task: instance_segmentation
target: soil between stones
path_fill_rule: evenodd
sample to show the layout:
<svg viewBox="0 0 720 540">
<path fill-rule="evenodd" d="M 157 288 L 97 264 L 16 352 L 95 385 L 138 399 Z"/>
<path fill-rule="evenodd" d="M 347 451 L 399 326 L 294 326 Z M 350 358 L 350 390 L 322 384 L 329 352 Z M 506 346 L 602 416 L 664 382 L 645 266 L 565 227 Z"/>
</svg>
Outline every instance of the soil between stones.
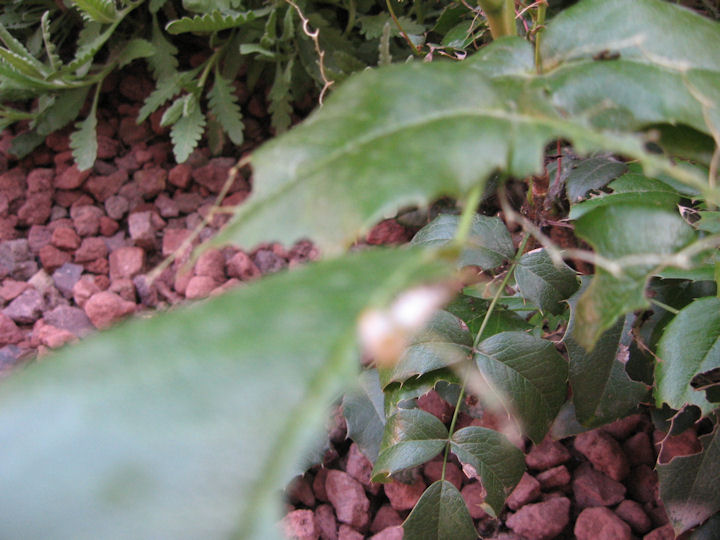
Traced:
<svg viewBox="0 0 720 540">
<path fill-rule="evenodd" d="M 239 148 L 227 148 L 222 157 L 213 157 L 202 145 L 185 164 L 175 165 L 167 131 L 159 126 L 162 109 L 138 127 L 134 119 L 152 85 L 142 70 L 134 69 L 105 82 L 98 121 L 99 158 L 92 170 L 81 172 L 72 164 L 68 130 L 53 134 L 29 156 L 19 161 L 9 153 L 14 133 L 9 130 L 0 133 L 0 374 L 6 375 L 16 366 L 141 310 L 158 310 L 183 301 L 202 298 L 267 274 L 300 264 L 318 255 L 310 242 L 300 242 L 288 250 L 278 244 L 260 245 L 249 253 L 233 247 L 205 252 L 190 272 L 181 272 L 188 255 L 184 253 L 151 285 L 144 275 L 179 247 L 205 219 L 237 158 L 271 136 L 262 89 L 252 95 L 240 85 L 237 89 L 245 117 L 247 142 Z M 466 477 L 457 461 L 450 463 L 446 475 L 463 493 L 481 537 L 528 540 L 557 538 L 657 540 L 674 537 L 659 499 L 654 467 L 658 443 L 665 435 L 654 429 L 646 415 L 638 414 L 614 424 L 561 442 L 546 441 L 534 449 L 521 442 L 529 469 L 499 519 L 492 519 L 480 508 L 484 493 L 477 479 Z M 441 462 L 435 460 L 386 485 L 369 483 L 371 464 L 346 436 L 343 418 L 338 413 L 329 432 L 331 444 L 324 461 L 288 486 L 285 525 L 288 536 L 301 539 L 344 540 L 396 540 L 402 538 L 401 524 L 427 485 L 440 478 Z M 377 226 L 365 240 L 371 244 L 407 242 L 412 232 L 390 219 Z M 693 430 L 664 441 L 663 460 L 699 450 L 699 442 Z M 222 204 L 230 207 L 242 203 L 252 188 L 248 170 L 241 171 Z M 448 423 L 453 410 L 434 391 L 420 399 L 419 406 Z M 211 237 L 228 219 L 219 213 L 201 230 L 198 241 Z M 492 425 L 492 418 L 461 416 L 459 425 Z"/>
</svg>

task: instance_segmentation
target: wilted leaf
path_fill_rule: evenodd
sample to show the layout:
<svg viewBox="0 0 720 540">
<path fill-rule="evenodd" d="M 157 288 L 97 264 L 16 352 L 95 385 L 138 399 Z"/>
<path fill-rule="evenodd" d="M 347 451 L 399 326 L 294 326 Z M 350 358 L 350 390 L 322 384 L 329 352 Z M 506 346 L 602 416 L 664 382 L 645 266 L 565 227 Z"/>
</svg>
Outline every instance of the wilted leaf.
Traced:
<svg viewBox="0 0 720 540">
<path fill-rule="evenodd" d="M 717 427 L 714 432 L 700 438 L 704 450 L 698 454 L 676 457 L 667 464 L 657 466 L 661 497 L 676 534 L 680 534 L 700 524 L 720 509 L 720 495 L 717 488 L 717 481 L 720 476 L 720 439 Z"/>
<path fill-rule="evenodd" d="M 559 266 L 555 265 L 544 249 L 537 249 L 523 255 L 515 269 L 515 278 L 521 295 L 545 313 L 558 314 L 563 311 L 562 301 L 568 298 L 579 288 L 576 272 L 563 263 Z"/>
<path fill-rule="evenodd" d="M 373 468 L 371 481 L 375 482 L 387 480 L 389 476 L 404 469 L 423 464 L 433 458 L 442 451 L 448 441 L 448 432 L 443 423 L 433 415 L 420 409 L 402 409 L 387 419 L 378 457 Z"/>
<path fill-rule="evenodd" d="M 418 501 L 403 525 L 405 540 L 476 540 L 477 532 L 462 496 L 452 483 L 440 479 L 429 486 Z"/>
<path fill-rule="evenodd" d="M 473 219 L 467 243 L 459 257 L 459 266 L 476 265 L 484 269 L 493 269 L 503 264 L 513 257 L 515 252 L 511 236 L 505 225 L 499 218 L 483 216 L 476 213 Z M 450 244 L 454 239 L 460 219 L 459 215 L 441 214 L 417 233 L 412 240 L 412 244 L 440 247 Z"/>
<path fill-rule="evenodd" d="M 571 311 L 570 319 L 564 340 L 570 361 L 569 368 L 569 379 L 573 394 L 573 402 L 576 416 L 580 423 L 587 427 L 596 427 L 610 422 L 626 415 L 648 396 L 648 388 L 643 384 L 630 379 L 625 369 L 625 365 L 630 355 L 629 348 L 631 341 L 629 330 L 625 328 L 625 317 L 620 319 L 600 336 L 591 352 L 587 351 L 575 341 L 573 335 L 576 324 L 576 306 L 584 288 L 569 300 Z"/>
<path fill-rule="evenodd" d="M 477 366 L 494 391 L 498 392 L 503 405 L 509 413 L 517 418 L 526 434 L 537 444 L 542 440 L 564 402 L 567 391 L 568 368 L 566 362 L 555 349 L 552 343 L 523 332 L 503 332 L 486 339 L 479 344 L 475 358 Z"/>
<path fill-rule="evenodd" d="M 3 381 L 0 391 L 0 433 L 4 456 L 0 463 L 0 500 L 4 510 L 2 532 L 9 538 L 98 539 L 119 538 L 226 539 L 230 537 L 263 540 L 278 539 L 276 494 L 296 471 L 297 462 L 321 429 L 331 403 L 356 374 L 358 364 L 354 345 L 355 323 L 370 298 L 389 299 L 406 287 L 446 275 L 451 269 L 444 264 L 428 261 L 427 253 L 399 250 L 366 252 L 277 275 L 199 304 L 121 326 L 48 358 Z"/>
<path fill-rule="evenodd" d="M 498 516 L 503 507 L 506 499 L 520 480 L 525 470 L 524 454 L 503 435 L 496 431 L 481 427 L 471 426 L 459 430 L 454 433 L 451 439 L 451 448 L 462 464 L 469 465 L 476 471 L 487 493 L 486 500 L 489 513 Z"/>
<path fill-rule="evenodd" d="M 691 383 L 694 378 L 701 374 L 720 368 L 720 299 L 716 297 L 704 297 L 696 300 L 679 312 L 667 326 L 658 344 L 655 371 L 656 386 L 655 391 L 656 406 L 661 407 L 664 402 L 674 409 L 679 410 L 688 404 L 697 405 L 705 416 L 717 407 L 708 402 L 703 391 L 694 389 Z"/>
</svg>

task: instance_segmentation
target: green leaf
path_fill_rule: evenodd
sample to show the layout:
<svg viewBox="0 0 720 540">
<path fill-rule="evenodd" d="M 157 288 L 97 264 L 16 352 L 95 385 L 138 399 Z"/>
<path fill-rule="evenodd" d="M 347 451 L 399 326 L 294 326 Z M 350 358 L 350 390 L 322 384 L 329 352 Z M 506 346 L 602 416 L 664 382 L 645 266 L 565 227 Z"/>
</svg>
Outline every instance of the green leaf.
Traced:
<svg viewBox="0 0 720 540">
<path fill-rule="evenodd" d="M 704 297 L 696 300 L 680 311 L 666 327 L 657 347 L 657 361 L 655 365 L 655 400 L 658 407 L 665 403 L 678 411 L 688 404 L 699 406 L 704 417 L 714 410 L 716 406 L 708 402 L 703 391 L 696 390 L 690 383 L 697 376 L 720 367 L 720 299 L 716 297 Z"/>
<path fill-rule="evenodd" d="M 483 186 L 488 176 L 499 170 L 517 178 L 540 173 L 545 144 L 558 138 L 571 140 L 579 153 L 598 151 L 620 153 L 667 172 L 709 193 L 706 180 L 697 171 L 671 165 L 661 157 L 645 152 L 643 137 L 595 129 L 583 117 L 575 118 L 564 113 L 564 99 L 546 91 L 547 76 L 509 74 L 500 70 L 485 73 L 474 62 L 438 63 L 410 63 L 365 71 L 352 77 L 329 97 L 324 106 L 301 126 L 267 144 L 253 154 L 254 192 L 216 241 L 233 241 L 247 247 L 272 239 L 288 243 L 304 237 L 312 238 L 324 252 L 339 252 L 378 221 L 402 207 L 425 204 L 443 195 L 461 198 L 471 187 Z M 685 108 L 686 94 L 666 108 L 659 121 L 676 121 L 675 108 Z M 533 55 L 529 43 L 515 46 Z M 307 208 L 333 210 L 307 212 Z M 646 83 L 636 75 L 638 85 Z"/>
<path fill-rule="evenodd" d="M 211 12 L 191 17 L 186 16 L 179 19 L 171 21 L 166 25 L 165 29 L 168 33 L 176 35 L 189 32 L 206 33 L 210 33 L 240 26 L 248 22 L 255 20 L 256 16 L 264 14 L 263 10 L 229 13 L 216 10 Z"/>
<path fill-rule="evenodd" d="M 35 131 L 27 131 L 18 135 L 13 138 L 11 146 L 11 153 L 20 160 L 30 154 L 37 147 L 44 142 L 45 136 L 39 134 Z"/>
<path fill-rule="evenodd" d="M 271 124 L 275 129 L 277 133 L 283 133 L 290 127 L 292 108 L 290 101 L 291 100 L 290 87 L 292 68 L 292 61 L 290 61 L 283 70 L 281 63 L 276 63 L 276 70 L 273 84 L 268 95 L 270 102 L 268 109 L 271 114 Z"/>
<path fill-rule="evenodd" d="M 342 403 L 342 409 L 347 425 L 347 436 L 356 443 L 365 456 L 373 463 L 378 455 L 383 435 L 385 423 L 384 404 L 384 396 L 379 381 L 377 370 L 369 370 L 363 372 L 360 377 L 358 388 L 352 390 L 345 394 Z"/>
<path fill-rule="evenodd" d="M 676 457 L 667 464 L 659 464 L 657 468 L 661 497 L 676 534 L 678 535 L 702 523 L 720 509 L 720 496 L 717 489 L 717 479 L 720 475 L 720 439 L 717 427 L 712 433 L 700 438 L 704 450 L 698 454 Z"/>
<path fill-rule="evenodd" d="M 164 5 L 165 4 L 167 0 L 150 0 L 148 10 L 153 14 L 157 13 Z"/>
<path fill-rule="evenodd" d="M 588 212 L 601 206 L 614 205 L 622 203 L 634 203 L 649 206 L 656 206 L 670 209 L 675 208 L 680 198 L 679 193 L 662 181 L 650 178 L 641 174 L 638 168 L 632 167 L 633 171 L 625 174 L 607 186 L 614 191 L 610 194 L 603 194 L 572 206 L 569 217 L 576 220 Z"/>
<path fill-rule="evenodd" d="M 41 29 L 44 47 L 47 58 L 51 71 L 55 71 L 63 64 L 57 53 L 56 48 L 52 40 L 50 25 L 50 11 L 45 11 L 41 19 Z"/>
<path fill-rule="evenodd" d="M 19 57 L 32 64 L 35 70 L 39 73 L 43 73 L 46 71 L 46 67 L 28 51 L 28 49 L 18 40 L 0 23 L 0 39 L 10 51 Z"/>
<path fill-rule="evenodd" d="M 558 412 L 564 403 L 567 392 L 568 367 L 566 362 L 550 342 L 522 332 L 503 332 L 484 340 L 479 344 L 475 358 L 477 366 L 493 392 L 497 394 L 504 408 L 520 422 L 523 432 L 537 444 L 543 439 Z"/>
<path fill-rule="evenodd" d="M 216 69 L 213 88 L 208 92 L 209 108 L 228 135 L 231 141 L 236 145 L 241 145 L 244 139 L 243 133 L 244 127 L 242 120 L 242 116 L 239 105 L 237 103 L 237 98 L 232 92 L 232 88 L 229 82 L 223 78 L 218 69 Z"/>
<path fill-rule="evenodd" d="M 120 69 L 135 60 L 141 58 L 145 58 L 154 56 L 156 52 L 155 46 L 149 41 L 139 38 L 131 39 L 121 48 L 117 54 L 118 60 L 117 68 Z"/>
<path fill-rule="evenodd" d="M 116 21 L 118 14 L 114 0 L 72 0 L 73 6 L 79 9 L 82 15 L 86 20 L 100 23 L 109 24 Z"/>
<path fill-rule="evenodd" d="M 585 196 L 588 191 L 598 189 L 605 186 L 609 182 L 624 173 L 627 169 L 627 165 L 609 156 L 597 156 L 582 160 L 574 164 L 566 179 L 566 189 L 568 198 L 571 202 L 575 202 Z"/>
<path fill-rule="evenodd" d="M 272 540 L 281 538 L 275 526 L 281 502 L 275 497 L 297 470 L 298 460 L 321 433 L 330 405 L 356 375 L 358 363 L 354 345 L 355 325 L 369 298 L 388 301 L 407 287 L 448 276 L 452 268 L 415 250 L 374 250 L 316 264 L 271 277 L 192 306 L 133 321 L 86 340 L 5 379 L 0 389 L 0 431 L 4 458 L 0 462 L 0 497 L 4 510 L 2 533 L 10 538 L 96 539 L 101 538 L 245 539 Z"/>
<path fill-rule="evenodd" d="M 644 384 L 630 380 L 625 367 L 630 354 L 631 337 L 625 323 L 625 317 L 620 319 L 600 336 L 592 351 L 588 352 L 574 340 L 573 334 L 576 324 L 576 305 L 588 282 L 584 279 L 584 287 L 570 299 L 571 314 L 564 341 L 570 361 L 569 370 L 569 379 L 573 394 L 572 401 L 575 408 L 575 415 L 581 424 L 588 427 L 597 427 L 626 416 L 648 397 L 648 389 Z"/>
<path fill-rule="evenodd" d="M 477 538 L 477 532 L 462 496 L 452 483 L 444 480 L 438 480 L 429 486 L 418 501 L 410 514 L 403 524 L 404 534 L 403 538 L 407 540 L 473 540 Z"/>
<path fill-rule="evenodd" d="M 441 383 L 461 385 L 460 379 L 456 373 L 450 369 L 445 368 L 433 371 L 415 378 L 406 381 L 402 383 L 392 383 L 383 388 L 385 417 L 391 416 L 399 409 L 407 409 L 414 408 L 416 399 L 437 388 Z"/>
<path fill-rule="evenodd" d="M 459 266 L 476 265 L 484 269 L 494 269 L 510 260 L 514 255 L 514 248 L 510 234 L 503 222 L 499 218 L 483 216 L 476 213 L 473 219 L 467 242 L 459 258 Z M 438 247 L 448 245 L 454 240 L 457 228 L 460 220 L 460 216 L 448 214 L 441 214 L 417 233 L 412 241 L 412 245 L 422 245 Z"/>
<path fill-rule="evenodd" d="M 386 368 L 379 368 L 380 381 L 383 388 L 393 382 L 403 382 L 408 379 L 416 377 L 432 371 L 460 363 L 471 358 L 473 342 L 469 332 L 464 328 L 460 319 L 445 311 L 437 311 L 424 329 L 414 337 L 398 361 L 394 366 Z"/>
<path fill-rule="evenodd" d="M 155 49 L 155 54 L 147 59 L 147 63 L 152 71 L 157 84 L 156 88 L 165 83 L 167 78 L 174 78 L 177 71 L 178 63 L 177 55 L 178 50 L 165 36 L 158 23 L 157 17 L 153 14 L 152 33 L 151 41 Z"/>
<path fill-rule="evenodd" d="M 28 77 L 40 79 L 43 79 L 47 73 L 46 69 L 39 70 L 35 63 L 28 59 L 27 57 L 19 55 L 7 49 L 0 47 L 0 59 L 5 62 L 20 73 Z"/>
<path fill-rule="evenodd" d="M 379 453 L 372 472 L 371 481 L 376 482 L 388 481 L 389 476 L 402 470 L 423 464 L 438 455 L 448 442 L 448 431 L 442 422 L 433 415 L 420 409 L 401 410 L 387 419 Z"/>
<path fill-rule="evenodd" d="M 464 321 L 468 327 L 472 335 L 477 335 L 490 303 L 486 300 L 466 295 L 459 295 L 445 309 Z M 490 316 L 483 332 L 483 336 L 489 337 L 500 332 L 531 329 L 533 327 L 527 321 L 513 312 L 496 305 Z"/>
<path fill-rule="evenodd" d="M 189 79 L 192 72 L 176 73 L 165 79 L 159 80 L 154 90 L 148 96 L 145 100 L 138 114 L 137 121 L 138 125 L 143 122 L 155 111 L 169 100 L 182 91 L 184 85 Z"/>
<path fill-rule="evenodd" d="M 39 134 L 47 136 L 49 134 L 62 128 L 75 119 L 78 115 L 87 98 L 89 87 L 82 87 L 80 88 L 68 90 L 58 94 L 53 104 L 44 111 L 37 120 L 35 128 Z"/>
<path fill-rule="evenodd" d="M 515 278 L 521 295 L 537 307 L 544 313 L 559 314 L 565 309 L 561 302 L 569 297 L 579 288 L 576 272 L 563 263 L 560 267 L 556 266 L 543 248 L 523 254 L 515 269 Z"/>
<path fill-rule="evenodd" d="M 599 267 L 591 284 L 577 302 L 576 325 L 573 336 L 579 345 L 590 351 L 603 332 L 611 327 L 620 316 L 635 310 L 645 308 L 648 304 L 644 294 L 647 280 L 655 268 L 659 267 L 658 257 L 673 254 L 691 242 L 695 237 L 694 231 L 676 212 L 659 207 L 621 203 L 598 208 L 582 216 L 576 223 L 575 233 L 580 238 L 588 242 L 598 254 L 608 259 L 622 262 L 622 257 L 637 256 L 641 259 L 631 264 L 622 264 L 623 277 L 616 277 Z"/>
<path fill-rule="evenodd" d="M 720 537 L 720 514 L 716 513 L 701 526 L 693 531 L 689 540 L 713 540 Z"/>
<path fill-rule="evenodd" d="M 525 470 L 524 454 L 516 447 L 502 434 L 496 431 L 481 427 L 471 426 L 459 430 L 452 435 L 451 442 L 451 449 L 463 465 L 472 467 L 480 478 L 481 482 L 487 493 L 485 500 L 489 514 L 496 516 L 500 514 L 506 499 L 520 480 Z"/>
<path fill-rule="evenodd" d="M 171 132 L 171 138 L 173 145 L 173 150 L 175 158 L 178 163 L 183 163 L 189 156 L 196 147 L 202 136 L 205 126 L 206 120 L 194 95 L 188 93 L 188 98 L 184 104 L 185 113 L 172 125 Z"/>
<path fill-rule="evenodd" d="M 75 130 L 70 137 L 70 148 L 72 149 L 73 157 L 79 170 L 86 170 L 92 168 L 96 160 L 98 147 L 96 130 L 97 124 L 97 117 L 96 113 L 98 92 L 96 93 L 93 105 L 87 117 L 82 121 L 75 124 Z"/>
</svg>

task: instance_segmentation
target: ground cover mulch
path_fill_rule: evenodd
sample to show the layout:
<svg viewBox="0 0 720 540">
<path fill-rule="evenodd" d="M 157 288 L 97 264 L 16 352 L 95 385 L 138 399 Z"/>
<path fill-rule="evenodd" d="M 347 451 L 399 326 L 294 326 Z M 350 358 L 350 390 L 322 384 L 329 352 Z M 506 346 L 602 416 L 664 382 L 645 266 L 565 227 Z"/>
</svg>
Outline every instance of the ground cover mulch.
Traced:
<svg viewBox="0 0 720 540">
<path fill-rule="evenodd" d="M 234 163 L 271 135 L 263 89 L 250 93 L 240 84 L 237 89 L 245 118 L 247 142 L 239 148 L 230 147 L 218 158 L 201 146 L 185 164 L 174 164 L 167 130 L 159 125 L 162 109 L 140 126 L 134 120 L 152 84 L 142 69 L 131 69 L 110 78 L 104 86 L 98 122 L 99 157 L 92 170 L 81 172 L 73 165 L 67 130 L 48 136 L 44 144 L 21 161 L 10 155 L 10 143 L 23 126 L 0 133 L 0 374 L 6 375 L 22 364 L 131 315 L 213 295 L 265 275 L 293 267 L 317 256 L 312 244 L 303 241 L 289 248 L 267 243 L 247 252 L 235 247 L 207 250 L 189 271 L 184 270 L 189 252 L 177 252 L 198 227 L 201 231 L 193 245 L 212 236 L 227 220 L 227 215 L 215 214 L 205 223 Z M 496 520 L 487 515 L 481 507 L 483 488 L 470 471 L 463 471 L 458 461 L 449 462 L 446 476 L 463 494 L 482 538 L 527 539 L 657 539 L 674 538 L 658 496 L 657 478 L 653 468 L 662 441 L 663 459 L 700 450 L 694 430 L 668 439 L 641 413 L 613 424 L 560 442 L 546 441 L 533 449 L 524 441 L 517 442 L 527 452 L 528 471 L 508 501 L 507 510 Z M 440 478 L 442 464 L 437 459 L 389 484 L 370 483 L 371 464 L 355 444 L 347 439 L 342 415 L 336 414 L 324 462 L 296 479 L 287 490 L 286 532 L 294 538 L 332 540 L 397 540 L 403 537 L 400 525 L 428 484 Z M 407 242 L 413 231 L 389 219 L 374 229 L 365 240 L 371 244 Z M 243 169 L 221 205 L 234 206 L 242 203 L 251 190 L 250 170 Z M 420 399 L 420 406 L 449 424 L 453 408 L 433 392 Z M 153 283 L 148 280 L 147 273 L 172 253 L 179 256 Z M 492 418 L 461 416 L 459 425 L 492 425 Z"/>
</svg>

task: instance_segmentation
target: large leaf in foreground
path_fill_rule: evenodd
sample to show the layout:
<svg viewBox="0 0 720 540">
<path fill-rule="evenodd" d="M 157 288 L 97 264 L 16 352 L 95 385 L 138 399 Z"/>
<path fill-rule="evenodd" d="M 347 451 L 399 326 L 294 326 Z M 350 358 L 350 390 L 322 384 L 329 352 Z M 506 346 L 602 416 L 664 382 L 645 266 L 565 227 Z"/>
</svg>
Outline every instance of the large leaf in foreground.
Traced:
<svg viewBox="0 0 720 540">
<path fill-rule="evenodd" d="M 487 493 L 486 501 L 489 513 L 499 514 L 507 497 L 518 483 L 525 470 L 524 454 L 516 447 L 502 434 L 496 431 L 481 427 L 471 426 L 459 430 L 454 433 L 451 439 L 451 449 L 463 465 L 472 467 L 479 477 Z"/>
<path fill-rule="evenodd" d="M 585 427 L 596 427 L 622 417 L 638 406 L 641 400 L 647 397 L 648 391 L 646 386 L 630 379 L 625 369 L 625 364 L 629 357 L 630 336 L 623 334 L 625 327 L 625 317 L 621 318 L 600 336 L 592 351 L 588 352 L 573 339 L 573 334 L 576 324 L 576 308 L 578 299 L 582 293 L 582 289 L 570 299 L 571 315 L 564 341 L 570 361 L 569 378 L 573 393 L 573 402 L 577 419 Z"/>
<path fill-rule="evenodd" d="M 658 345 L 655 372 L 656 387 L 655 391 L 656 405 L 660 408 L 664 402 L 677 411 L 688 404 L 697 405 L 705 416 L 717 407 L 707 400 L 704 391 L 694 389 L 691 383 L 695 377 L 720 367 L 720 299 L 716 297 L 706 297 L 697 300 L 681 310 L 667 326 Z"/>
<path fill-rule="evenodd" d="M 538 444 L 542 440 L 565 400 L 567 389 L 568 365 L 550 342 L 523 332 L 503 332 L 486 339 L 479 344 L 475 360 L 479 369 L 494 391 L 498 392 L 502 404 L 509 413 L 517 418 L 525 434 Z"/>
<path fill-rule="evenodd" d="M 720 440 L 717 427 L 714 432 L 700 438 L 704 448 L 701 453 L 688 456 L 677 457 L 667 464 L 657 466 L 661 497 L 676 533 L 679 534 L 700 524 L 720 509 L 720 496 L 717 487 L 720 476 Z"/>
<path fill-rule="evenodd" d="M 298 457 L 322 428 L 326 410 L 357 370 L 354 323 L 370 297 L 382 301 L 408 285 L 442 276 L 449 268 L 428 258 L 426 251 L 370 251 L 278 275 L 194 306 L 127 324 L 45 359 L 8 380 L 0 388 L 0 438 L 3 442 L 3 458 L 0 462 L 0 503 L 4 509 L 0 535 L 9 538 L 99 539 L 122 538 L 225 539 L 230 537 L 268 540 L 277 537 L 275 496 L 298 467 Z"/>
<path fill-rule="evenodd" d="M 452 483 L 440 479 L 427 488 L 406 520 L 403 524 L 404 538 L 411 540 L 475 540 L 478 536 L 462 495 Z"/>
<path fill-rule="evenodd" d="M 576 235 L 590 244 L 598 254 L 621 265 L 623 274 L 618 277 L 599 267 L 590 285 L 578 300 L 576 312 L 576 326 L 572 335 L 578 344 L 587 350 L 591 350 L 604 331 L 613 326 L 619 317 L 634 310 L 645 308 L 648 304 L 645 295 L 646 282 L 655 268 L 662 267 L 661 260 L 688 245 L 695 237 L 694 231 L 680 216 L 678 212 L 661 207 L 641 204 L 620 203 L 610 206 L 602 206 L 582 216 L 576 223 Z"/>
<path fill-rule="evenodd" d="M 498 169 L 518 178 L 541 172 L 545 144 L 559 137 L 571 141 L 578 152 L 603 151 L 618 153 L 640 160 L 643 165 L 667 171 L 694 185 L 707 185 L 703 178 L 644 151 L 644 139 L 631 134 L 643 124 L 631 124 L 625 132 L 601 131 L 587 123 L 582 114 L 575 118 L 564 114 L 568 98 L 548 96 L 546 80 L 526 73 L 523 77 L 483 71 L 475 61 L 454 63 L 404 64 L 363 72 L 348 79 L 307 122 L 262 147 L 253 155 L 254 192 L 216 241 L 232 241 L 248 247 L 270 239 L 288 243 L 307 236 L 326 251 L 339 251 L 381 219 L 394 214 L 402 207 L 426 204 L 441 195 L 461 197 L 472 187 L 483 183 Z M 483 59 L 489 63 L 494 55 L 530 47 L 526 42 L 507 40 L 484 54 Z M 679 103 L 672 102 L 653 116 L 655 123 L 676 121 Z M 587 84 L 602 87 L 602 78 L 580 72 L 555 85 L 564 89 L 578 76 Z M 642 106 L 641 100 L 625 106 Z M 637 84 L 647 83 L 639 74 Z"/>
<path fill-rule="evenodd" d="M 361 373 L 358 386 L 347 393 L 343 398 L 342 409 L 347 425 L 347 437 L 354 441 L 367 458 L 373 463 L 377 457 L 382 439 L 385 425 L 384 396 L 379 381 L 377 370 L 369 370 Z"/>
<path fill-rule="evenodd" d="M 379 454 L 372 472 L 372 482 L 386 481 L 390 475 L 408 468 L 423 464 L 436 456 L 445 447 L 448 437 L 448 431 L 442 422 L 431 414 L 420 409 L 400 410 L 387 420 Z"/>
<path fill-rule="evenodd" d="M 544 249 L 537 249 L 522 255 L 515 270 L 515 277 L 521 296 L 531 302 L 544 313 L 559 314 L 563 309 L 561 302 L 569 297 L 577 290 L 579 285 L 575 271 L 563 263 L 557 267 Z"/>
</svg>

